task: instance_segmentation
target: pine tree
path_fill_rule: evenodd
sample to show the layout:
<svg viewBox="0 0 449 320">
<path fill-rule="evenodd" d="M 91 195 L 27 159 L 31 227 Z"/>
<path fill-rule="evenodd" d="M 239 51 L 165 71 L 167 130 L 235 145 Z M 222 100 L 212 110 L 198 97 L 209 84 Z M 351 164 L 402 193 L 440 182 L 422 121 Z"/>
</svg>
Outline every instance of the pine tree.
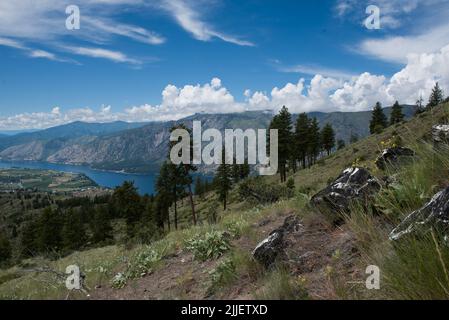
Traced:
<svg viewBox="0 0 449 320">
<path fill-rule="evenodd" d="M 114 200 L 119 211 L 120 216 L 125 218 L 126 222 L 127 231 L 127 235 L 128 239 L 132 239 L 137 227 L 144 209 L 141 199 L 136 187 L 134 186 L 134 182 L 126 181 L 121 186 L 116 188 L 113 195 Z"/>
<path fill-rule="evenodd" d="M 278 115 L 274 116 L 270 124 L 269 129 L 278 129 L 278 159 L 281 182 L 286 182 L 286 165 L 288 160 L 291 159 L 292 149 L 292 141 L 293 143 L 292 134 L 292 130 L 291 115 L 285 105 L 280 111 Z"/>
<path fill-rule="evenodd" d="M 37 255 L 39 251 L 39 242 L 38 235 L 39 229 L 38 221 L 32 220 L 27 223 L 24 226 L 21 233 L 21 256 L 25 257 L 29 257 Z"/>
<path fill-rule="evenodd" d="M 191 208 L 193 224 L 196 225 L 197 222 L 195 206 L 193 198 L 193 194 L 192 187 L 193 180 L 190 174 L 197 171 L 197 167 L 193 165 L 193 142 L 192 131 L 184 125 L 180 123 L 180 125 L 173 127 L 171 131 L 178 129 L 183 129 L 189 132 L 190 138 L 189 159 L 190 159 L 189 163 L 182 163 L 179 165 L 181 170 L 178 172 L 179 176 L 179 182 L 183 185 L 187 187 Z M 173 141 L 169 145 L 171 151 L 172 146 L 179 142 Z"/>
<path fill-rule="evenodd" d="M 311 121 L 309 129 L 309 142 L 308 144 L 309 150 L 308 152 L 310 156 L 310 165 L 314 164 L 316 161 L 320 153 L 321 149 L 320 129 L 318 121 L 315 117 Z"/>
<path fill-rule="evenodd" d="M 401 123 L 404 119 L 405 116 L 404 115 L 402 111 L 402 106 L 398 103 L 400 102 L 396 101 L 392 108 L 391 114 L 390 117 L 390 125 L 393 125 L 397 123 Z"/>
<path fill-rule="evenodd" d="M 80 213 L 76 212 L 71 208 L 65 215 L 64 223 L 62 231 L 62 244 L 64 249 L 68 251 L 77 250 L 84 246 L 86 241 L 86 235 L 84 226 L 81 217 Z"/>
<path fill-rule="evenodd" d="M 302 165 L 303 169 L 305 169 L 307 165 L 307 161 L 306 161 L 309 149 L 310 137 L 310 122 L 308 117 L 306 113 L 303 113 L 298 116 L 296 124 L 295 133 L 295 143 L 294 147 L 295 149 L 296 157 Z"/>
<path fill-rule="evenodd" d="M 429 102 L 428 103 L 427 108 L 430 109 L 437 106 L 442 103 L 443 103 L 444 99 L 444 95 L 443 91 L 440 87 L 438 81 L 435 86 L 432 90 L 432 92 L 429 98 Z"/>
<path fill-rule="evenodd" d="M 52 209 L 51 207 L 47 207 L 43 212 L 39 220 L 39 248 L 41 252 L 47 253 L 60 250 L 62 245 L 62 240 L 61 233 L 63 222 L 61 214 L 57 211 Z"/>
<path fill-rule="evenodd" d="M 215 184 L 217 189 L 217 193 L 219 200 L 223 202 L 224 211 L 227 207 L 227 202 L 228 194 L 232 187 L 232 170 L 231 165 L 226 164 L 225 157 L 225 150 L 223 149 L 222 163 L 220 165 L 217 170 L 215 178 Z"/>
<path fill-rule="evenodd" d="M 232 179 L 233 183 L 238 183 L 240 180 L 240 165 L 236 163 L 236 159 L 234 157 L 234 161 L 232 165 L 231 166 L 231 171 Z"/>
<path fill-rule="evenodd" d="M 170 208 L 174 203 L 175 219 L 175 228 L 177 228 L 177 204 L 179 189 L 179 177 L 176 177 L 178 167 L 170 162 L 166 160 L 160 168 L 160 172 L 156 182 L 156 188 L 158 195 L 158 207 L 161 212 L 168 212 L 164 219 L 168 219 L 168 225 L 170 225 L 169 217 L 168 213 Z"/>
<path fill-rule="evenodd" d="M 246 157 L 245 160 L 243 164 L 239 165 L 239 168 L 240 180 L 243 180 L 247 178 L 250 174 L 250 166 Z"/>
<path fill-rule="evenodd" d="M 419 99 L 416 102 L 415 112 L 415 116 L 424 112 L 425 110 L 423 103 L 424 101 L 422 95 L 421 95 Z"/>
<path fill-rule="evenodd" d="M 377 102 L 373 110 L 372 115 L 372 119 L 370 123 L 370 133 L 373 134 L 381 133 L 387 126 L 387 118 L 384 113 L 380 102 Z"/>
<path fill-rule="evenodd" d="M 328 155 L 330 155 L 332 150 L 335 146 L 335 133 L 331 125 L 332 124 L 327 123 L 323 128 L 321 132 L 321 140 L 322 148 L 326 151 Z"/>
<path fill-rule="evenodd" d="M 196 196 L 201 197 L 203 196 L 205 190 L 204 189 L 204 184 L 200 176 L 197 176 L 195 180 L 194 191 Z"/>
<path fill-rule="evenodd" d="M 12 254 L 12 250 L 11 245 L 8 239 L 4 236 L 3 231 L 0 234 L 0 266 L 4 264 L 10 259 Z"/>
<path fill-rule="evenodd" d="M 345 148 L 346 144 L 345 141 L 340 139 L 340 140 L 337 141 L 337 150 L 341 150 L 341 149 Z"/>
<path fill-rule="evenodd" d="M 110 222 L 110 218 L 108 214 L 108 210 L 102 206 L 96 207 L 96 209 L 90 222 L 90 227 L 92 234 L 92 243 L 101 243 L 103 244 L 113 239 L 113 233 L 112 235 L 113 230 Z"/>
</svg>

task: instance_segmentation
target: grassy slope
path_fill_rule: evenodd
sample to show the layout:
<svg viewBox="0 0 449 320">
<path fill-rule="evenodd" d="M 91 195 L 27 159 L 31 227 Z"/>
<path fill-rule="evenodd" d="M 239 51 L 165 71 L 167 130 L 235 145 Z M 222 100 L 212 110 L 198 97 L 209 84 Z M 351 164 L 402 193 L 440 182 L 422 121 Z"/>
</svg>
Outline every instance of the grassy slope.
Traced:
<svg viewBox="0 0 449 320">
<path fill-rule="evenodd" d="M 217 298 L 269 298 L 282 299 L 305 298 L 311 293 L 312 298 L 448 298 L 449 281 L 445 262 L 449 261 L 447 249 L 441 248 L 433 238 L 407 243 L 394 249 L 386 238 L 391 227 L 412 210 L 420 206 L 437 190 L 449 181 L 449 167 L 446 153 L 436 154 L 426 145 L 418 141 L 429 136 L 431 125 L 447 121 L 449 106 L 445 106 L 431 113 L 426 113 L 404 124 L 388 128 L 384 133 L 369 137 L 339 151 L 310 169 L 301 171 L 294 175 L 297 194 L 293 199 L 264 207 L 253 208 L 244 202 L 238 202 L 234 191 L 229 209 L 224 213 L 217 203 L 214 195 L 210 194 L 203 199 L 196 199 L 202 225 L 188 228 L 189 208 L 187 201 L 181 206 L 179 213 L 182 230 L 169 233 L 166 238 L 150 246 L 137 246 L 130 250 L 117 246 L 102 248 L 78 253 L 54 262 L 31 259 L 30 264 L 45 264 L 62 271 L 69 264 L 79 264 L 87 275 L 87 285 L 92 289 L 97 286 L 109 287 L 113 276 L 119 271 L 127 275 L 127 286 L 123 289 L 94 290 L 93 297 L 102 298 L 112 297 L 129 298 L 139 298 L 143 293 L 130 290 L 146 280 L 135 272 L 152 270 L 153 275 L 145 277 L 154 282 L 167 269 L 185 262 L 191 278 L 182 277 L 170 278 L 175 283 L 157 298 L 198 298 L 190 292 L 208 293 Z M 314 274 L 308 278 L 294 276 L 284 268 L 264 273 L 250 258 L 251 249 L 273 229 L 279 225 L 284 217 L 293 212 L 304 220 L 316 219 L 317 215 L 307 204 L 308 197 L 339 175 L 343 169 L 355 163 L 369 168 L 371 172 L 380 178 L 385 174 L 375 169 L 374 161 L 383 146 L 382 142 L 400 135 L 404 143 L 418 151 L 419 160 L 401 170 L 398 175 L 399 188 L 382 192 L 375 201 L 384 208 L 385 215 L 380 218 L 355 207 L 342 230 L 352 235 L 356 240 L 355 245 L 361 254 L 355 263 L 358 270 L 355 274 L 362 274 L 367 263 L 379 265 L 382 271 L 382 290 L 370 292 L 349 287 L 332 268 L 331 264 L 339 259 L 339 248 L 336 249 L 331 261 L 324 269 L 326 274 Z M 62 284 L 57 284 L 50 274 L 23 273 L 17 268 L 0 271 L 0 298 L 65 298 L 65 292 Z M 213 230 L 227 231 L 236 236 L 230 251 L 214 263 L 196 263 L 185 250 L 185 241 L 199 234 L 204 234 Z M 211 226 L 206 223 L 209 210 L 218 207 L 219 224 Z M 200 277 L 202 283 L 192 290 L 193 277 Z M 278 184 L 278 177 L 266 177 L 269 182 Z M 266 227 L 259 227 L 261 221 L 270 221 Z M 314 289 L 317 287 L 328 288 L 329 292 Z"/>
</svg>

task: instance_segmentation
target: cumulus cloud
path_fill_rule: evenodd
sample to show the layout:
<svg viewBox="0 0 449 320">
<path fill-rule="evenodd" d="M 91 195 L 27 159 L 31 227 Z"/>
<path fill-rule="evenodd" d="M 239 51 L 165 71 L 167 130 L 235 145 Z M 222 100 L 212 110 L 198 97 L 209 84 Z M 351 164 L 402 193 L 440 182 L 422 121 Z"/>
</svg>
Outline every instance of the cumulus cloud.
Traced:
<svg viewBox="0 0 449 320">
<path fill-rule="evenodd" d="M 113 112 L 111 106 L 103 106 L 97 111 L 87 107 L 64 111 L 61 107 L 55 107 L 48 112 L 28 113 L 7 117 L 0 117 L 0 130 L 44 128 L 76 121 L 99 122 L 107 122 L 121 120 L 132 122 L 176 120 L 197 113 L 223 113 L 240 112 L 250 110 L 271 110 L 275 112 L 285 105 L 294 113 L 317 111 L 361 111 L 370 110 L 374 104 L 378 101 L 385 105 L 391 105 L 396 99 L 405 104 L 414 104 L 421 95 L 427 100 L 433 87 L 437 81 L 449 93 L 449 45 L 433 53 L 415 54 L 409 56 L 406 66 L 390 78 L 380 75 L 375 75 L 365 72 L 348 80 L 344 80 L 320 75 L 315 75 L 310 82 L 300 78 L 297 83 L 288 83 L 281 87 L 275 87 L 269 93 L 258 91 L 244 90 L 245 101 L 241 102 L 237 101 L 219 78 L 213 78 L 209 83 L 183 86 L 167 85 L 161 94 L 162 99 L 160 104 L 135 106 L 129 107 L 120 112 Z"/>
</svg>

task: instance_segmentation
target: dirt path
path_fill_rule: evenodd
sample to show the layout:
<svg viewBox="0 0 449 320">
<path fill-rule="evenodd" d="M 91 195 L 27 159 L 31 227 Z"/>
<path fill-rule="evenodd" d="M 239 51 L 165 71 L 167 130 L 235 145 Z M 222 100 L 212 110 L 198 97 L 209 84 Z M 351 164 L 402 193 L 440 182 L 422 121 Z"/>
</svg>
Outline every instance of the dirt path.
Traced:
<svg viewBox="0 0 449 320">
<path fill-rule="evenodd" d="M 292 275 L 304 278 L 307 291 L 312 299 L 331 299 L 335 298 L 334 290 L 329 278 L 329 269 L 339 273 L 344 278 L 352 279 L 354 271 L 353 262 L 358 253 L 354 249 L 352 236 L 343 228 L 332 228 L 322 219 L 316 217 L 307 221 L 301 221 L 301 228 L 287 235 L 286 240 L 286 263 Z M 91 295 L 91 299 L 147 300 L 160 299 L 191 299 L 195 300 L 220 298 L 236 300 L 245 299 L 253 299 L 253 293 L 258 289 L 257 284 L 247 276 L 240 279 L 231 287 L 225 290 L 215 297 L 208 295 L 208 288 L 210 284 L 210 271 L 216 267 L 220 260 L 201 262 L 194 260 L 192 254 L 182 252 L 164 260 L 165 264 L 153 273 L 139 279 L 131 280 L 123 289 L 114 289 L 110 287 L 105 287 L 94 290 Z M 275 229 L 282 225 L 286 217 L 295 213 L 289 211 L 279 214 L 272 214 L 253 226 L 254 236 L 243 235 L 240 239 L 233 241 L 233 247 L 250 252 L 254 249 L 258 242 L 264 239 Z"/>
</svg>

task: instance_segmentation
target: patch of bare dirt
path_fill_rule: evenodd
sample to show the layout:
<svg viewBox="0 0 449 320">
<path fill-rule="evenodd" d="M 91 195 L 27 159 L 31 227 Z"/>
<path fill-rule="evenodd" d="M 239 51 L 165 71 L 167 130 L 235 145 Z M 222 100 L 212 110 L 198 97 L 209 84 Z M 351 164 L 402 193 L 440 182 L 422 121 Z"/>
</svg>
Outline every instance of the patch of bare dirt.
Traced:
<svg viewBox="0 0 449 320">
<path fill-rule="evenodd" d="M 335 228 L 331 226 L 323 219 L 318 216 L 301 221 L 301 226 L 285 236 L 285 246 L 282 258 L 283 262 L 291 271 L 292 276 L 304 277 L 307 291 L 312 299 L 336 299 L 334 286 L 329 276 L 329 270 L 339 275 L 344 281 L 354 279 L 356 272 L 354 262 L 358 254 L 354 247 L 354 240 L 351 234 L 343 226 Z M 253 293 L 258 290 L 257 283 L 248 274 L 237 280 L 234 285 L 214 295 L 209 295 L 210 277 L 209 272 L 215 268 L 221 259 L 203 262 L 196 261 L 190 253 L 181 252 L 164 260 L 165 264 L 151 274 L 139 279 L 131 280 L 123 289 L 114 289 L 110 287 L 104 287 L 94 290 L 91 294 L 91 299 L 145 300 L 164 299 L 220 299 L 243 300 L 253 299 Z M 244 235 L 238 239 L 233 241 L 233 246 L 251 253 L 258 243 L 268 236 L 274 230 L 280 227 L 286 218 L 294 213 L 287 210 L 282 213 L 274 213 L 253 225 L 252 235 Z"/>
</svg>

